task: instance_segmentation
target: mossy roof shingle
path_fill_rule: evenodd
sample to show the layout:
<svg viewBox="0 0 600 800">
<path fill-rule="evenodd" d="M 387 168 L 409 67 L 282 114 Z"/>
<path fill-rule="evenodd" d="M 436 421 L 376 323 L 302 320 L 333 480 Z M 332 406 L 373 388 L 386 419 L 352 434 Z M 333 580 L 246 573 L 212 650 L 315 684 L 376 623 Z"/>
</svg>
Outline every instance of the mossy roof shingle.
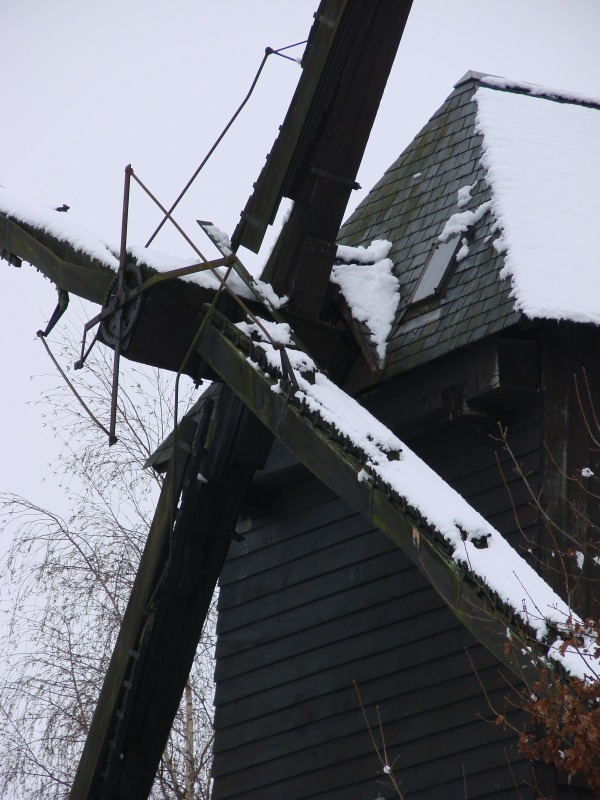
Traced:
<svg viewBox="0 0 600 800">
<path fill-rule="evenodd" d="M 376 239 L 387 239 L 394 243 L 389 255 L 394 262 L 401 289 L 401 299 L 388 343 L 386 365 L 381 378 L 404 371 L 496 332 L 518 321 L 521 313 L 514 311 L 510 281 L 498 278 L 504 259 L 492 247 L 493 216 L 488 212 L 474 227 L 469 243 L 469 254 L 457 266 L 442 297 L 428 305 L 410 308 L 409 302 L 430 253 L 448 218 L 458 210 L 474 209 L 491 198 L 481 163 L 481 136 L 475 133 L 476 106 L 473 97 L 478 80 L 474 78 L 459 84 L 410 145 L 387 171 L 341 229 L 340 243 L 352 245 L 367 245 Z M 471 201 L 462 209 L 457 204 L 458 188 L 475 183 Z"/>
</svg>

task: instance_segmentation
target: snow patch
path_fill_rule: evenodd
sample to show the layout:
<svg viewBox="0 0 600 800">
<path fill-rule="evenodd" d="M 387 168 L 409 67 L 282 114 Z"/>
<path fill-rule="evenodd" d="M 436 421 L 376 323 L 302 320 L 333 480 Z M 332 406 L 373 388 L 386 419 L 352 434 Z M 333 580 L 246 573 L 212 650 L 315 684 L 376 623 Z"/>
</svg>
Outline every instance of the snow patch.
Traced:
<svg viewBox="0 0 600 800">
<path fill-rule="evenodd" d="M 273 308 L 278 309 L 286 305 L 289 299 L 287 295 L 278 296 L 273 289 L 271 285 L 256 278 L 254 280 L 254 286 L 260 296 Z"/>
<path fill-rule="evenodd" d="M 544 86 L 505 78 L 497 76 L 481 76 L 478 80 L 479 83 L 498 89 L 521 91 L 527 92 L 530 96 L 536 96 L 554 100 L 565 100 L 574 103 L 600 105 L 600 98 L 596 97 L 583 95 L 565 90 L 557 90 Z"/>
<path fill-rule="evenodd" d="M 341 389 L 333 384 L 322 372 L 316 372 L 314 385 L 299 375 L 298 380 L 300 389 L 295 396 L 304 400 L 310 409 L 319 413 L 321 417 L 347 437 L 356 447 L 360 448 L 370 457 L 366 467 L 373 468 L 379 464 L 388 463 L 388 453 L 403 451 L 404 445 L 391 431 Z M 401 463 L 395 461 L 390 463 Z"/>
<path fill-rule="evenodd" d="M 257 317 L 261 325 L 267 332 L 273 341 L 284 346 L 295 346 L 291 337 L 291 327 L 286 323 L 278 323 L 270 321 Z M 265 336 L 264 331 L 255 323 L 240 322 L 235 325 L 248 336 L 255 334 L 263 341 L 269 341 Z"/>
<path fill-rule="evenodd" d="M 333 266 L 330 281 L 340 287 L 341 292 L 350 309 L 354 319 L 365 324 L 369 330 L 371 340 L 375 348 L 380 365 L 383 366 L 387 342 L 393 323 L 400 299 L 399 282 L 393 271 L 393 262 L 387 256 L 392 246 L 391 242 L 384 240 L 376 240 L 368 247 L 354 247 L 339 245 L 337 253 L 338 259 L 345 263 Z"/>
<path fill-rule="evenodd" d="M 391 242 L 387 240 L 374 240 L 369 247 L 359 246 L 356 247 L 344 245 L 338 245 L 337 250 L 337 259 L 346 263 L 361 264 L 372 264 L 386 258 L 392 246 Z"/>
<path fill-rule="evenodd" d="M 474 94 L 477 105 L 477 132 L 483 134 L 483 164 L 492 193 L 492 211 L 502 236 L 493 243 L 497 251 L 504 253 L 504 266 L 500 277 L 510 277 L 515 306 L 530 318 L 562 319 L 600 324 L 600 251 L 598 244 L 597 228 L 600 215 L 600 109 L 573 104 L 584 100 L 579 96 L 532 87 L 526 96 L 480 86 Z M 523 88 L 502 79 L 485 79 L 485 83 L 501 88 Z M 573 103 L 555 102 L 547 98 L 571 99 Z"/>
<path fill-rule="evenodd" d="M 478 181 L 475 181 L 473 184 L 462 187 L 458 189 L 457 196 L 457 202 L 458 208 L 462 208 L 470 202 L 472 198 L 471 193 L 477 185 Z"/>
<path fill-rule="evenodd" d="M 333 267 L 331 281 L 338 285 L 355 319 L 365 324 L 369 330 L 371 340 L 375 347 L 380 366 L 384 363 L 387 342 L 394 320 L 400 299 L 399 282 L 393 272 L 393 262 L 389 259 L 384 259 L 372 265 L 345 265 Z"/>
<path fill-rule="evenodd" d="M 493 203 L 490 201 L 486 201 L 480 205 L 477 209 L 454 213 L 447 221 L 442 232 L 437 239 L 441 242 L 445 242 L 452 236 L 466 232 L 469 228 L 480 220 L 490 208 Z"/>
<path fill-rule="evenodd" d="M 469 249 L 467 239 L 463 238 L 461 247 L 458 251 L 456 255 L 456 262 L 462 261 L 469 253 Z"/>
<path fill-rule="evenodd" d="M 285 346 L 292 368 L 300 373 L 313 372 L 316 368 L 314 361 L 304 352 L 296 349 L 292 339 L 290 326 L 286 323 L 276 323 L 257 317 L 260 326 L 255 323 L 241 322 L 236 323 L 236 327 L 248 336 L 258 341 L 265 352 L 268 363 L 275 370 L 281 370 L 281 354 L 271 342 Z M 265 335 L 265 330 L 270 338 Z"/>
<path fill-rule="evenodd" d="M 24 223 L 45 232 L 59 240 L 70 244 L 76 251 L 81 252 L 113 270 L 117 270 L 119 265 L 118 257 L 100 238 L 86 228 L 80 220 L 69 212 L 61 212 L 30 199 L 15 191 L 0 186 L 0 211 L 19 222 Z"/>
<path fill-rule="evenodd" d="M 220 230 L 217 226 L 204 224 L 202 227 L 209 237 L 216 242 L 218 247 L 224 255 L 228 255 L 232 253 L 232 245 L 229 236 L 224 231 Z"/>
</svg>

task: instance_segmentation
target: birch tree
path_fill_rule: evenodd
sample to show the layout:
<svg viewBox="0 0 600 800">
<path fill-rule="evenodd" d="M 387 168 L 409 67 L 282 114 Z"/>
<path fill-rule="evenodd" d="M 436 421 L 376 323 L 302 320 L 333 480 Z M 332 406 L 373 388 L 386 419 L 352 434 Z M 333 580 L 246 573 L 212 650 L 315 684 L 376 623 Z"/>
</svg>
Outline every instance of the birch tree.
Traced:
<svg viewBox="0 0 600 800">
<path fill-rule="evenodd" d="M 44 395 L 39 404 L 47 423 L 62 441 L 62 452 L 53 467 L 71 511 L 66 517 L 14 494 L 0 496 L 3 537 L 13 537 L 2 566 L 3 588 L 9 602 L 0 645 L 0 796 L 54 800 L 67 796 L 113 648 L 148 531 L 162 478 L 141 466 L 173 427 L 172 379 L 158 371 L 135 367 L 121 374 L 118 417 L 118 443 L 109 449 L 106 439 L 62 381 Z M 214 611 L 209 616 L 180 709 L 162 759 L 151 797 L 163 800 L 208 800 L 210 793 L 212 730 Z M 108 419 L 111 376 L 110 354 L 97 346 L 84 371 L 77 373 L 77 390 L 97 419 Z M 73 344 L 67 338 L 59 343 L 61 363 L 73 362 Z"/>
</svg>

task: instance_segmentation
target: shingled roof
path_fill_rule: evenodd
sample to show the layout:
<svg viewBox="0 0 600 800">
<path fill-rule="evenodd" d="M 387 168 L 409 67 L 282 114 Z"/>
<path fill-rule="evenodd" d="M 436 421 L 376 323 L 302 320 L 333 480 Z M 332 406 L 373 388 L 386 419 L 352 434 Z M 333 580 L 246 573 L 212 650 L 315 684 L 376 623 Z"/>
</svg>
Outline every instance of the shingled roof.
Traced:
<svg viewBox="0 0 600 800">
<path fill-rule="evenodd" d="M 401 300 L 388 341 L 386 365 L 378 380 L 417 366 L 502 330 L 518 322 L 524 312 L 530 316 L 566 317 L 580 321 L 598 321 L 574 308 L 573 313 L 532 310 L 515 295 L 515 271 L 510 275 L 505 250 L 498 241 L 503 225 L 499 225 L 498 198 L 493 195 L 475 93 L 482 86 L 489 95 L 526 95 L 527 111 L 541 112 L 540 95 L 545 109 L 555 116 L 566 111 L 571 115 L 583 112 L 573 123 L 578 130 L 600 123 L 597 102 L 573 94 L 557 93 L 527 84 L 518 84 L 469 71 L 457 84 L 445 102 L 376 185 L 341 229 L 340 243 L 356 246 L 369 244 L 372 240 L 387 239 L 393 243 L 388 256 L 393 260 L 400 285 Z M 441 297 L 411 306 L 410 301 L 430 255 L 446 223 L 453 214 L 466 210 L 474 211 L 491 200 L 490 207 L 470 229 L 467 256 L 458 262 Z M 473 186 L 465 204 L 458 205 L 458 189 Z"/>
</svg>

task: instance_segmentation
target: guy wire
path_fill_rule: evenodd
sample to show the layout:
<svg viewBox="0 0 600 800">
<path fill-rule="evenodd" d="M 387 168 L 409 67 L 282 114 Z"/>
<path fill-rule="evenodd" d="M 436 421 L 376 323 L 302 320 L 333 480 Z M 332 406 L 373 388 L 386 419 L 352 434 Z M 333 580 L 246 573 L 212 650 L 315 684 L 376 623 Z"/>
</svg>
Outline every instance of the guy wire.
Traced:
<svg viewBox="0 0 600 800">
<path fill-rule="evenodd" d="M 283 47 L 277 50 L 267 47 L 259 67 L 251 84 L 250 88 L 245 97 L 227 124 L 214 143 L 201 163 L 187 183 L 167 213 L 144 246 L 148 248 L 167 220 L 168 216 L 172 213 L 197 177 L 230 128 L 249 100 L 253 92 L 268 58 L 271 54 L 280 55 L 288 60 L 296 61 L 288 56 L 283 56 L 282 51 L 304 44 L 309 40 L 307 40 Z"/>
</svg>

